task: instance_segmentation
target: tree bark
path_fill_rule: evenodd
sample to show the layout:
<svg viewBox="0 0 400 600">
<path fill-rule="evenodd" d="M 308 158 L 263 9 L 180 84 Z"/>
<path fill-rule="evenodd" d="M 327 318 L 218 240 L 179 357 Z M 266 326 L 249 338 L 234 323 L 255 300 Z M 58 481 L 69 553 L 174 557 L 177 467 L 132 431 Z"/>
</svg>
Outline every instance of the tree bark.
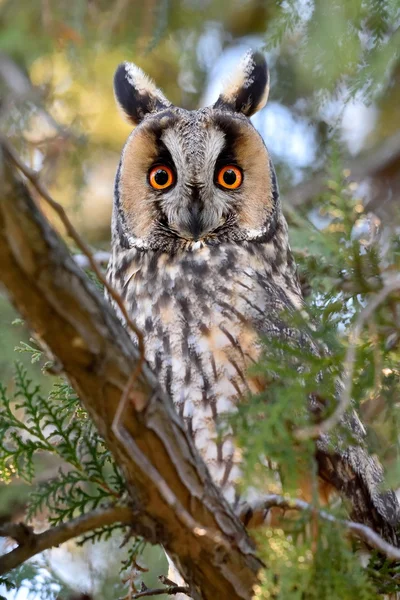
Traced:
<svg viewBox="0 0 400 600">
<path fill-rule="evenodd" d="M 218 598 L 250 599 L 261 563 L 255 556 L 253 544 L 241 523 L 212 482 L 204 465 L 169 399 L 159 387 L 156 377 L 145 363 L 134 384 L 122 421 L 121 437 L 114 434 L 112 424 L 128 379 L 139 359 L 138 352 L 111 308 L 71 257 L 64 243 L 45 219 L 33 200 L 26 186 L 15 172 L 4 150 L 0 163 L 2 187 L 0 194 L 0 278 L 17 309 L 61 364 L 62 368 L 123 472 L 131 502 L 136 531 L 150 542 L 162 544 L 176 563 L 189 586 L 194 599 L 214 600 Z"/>
</svg>

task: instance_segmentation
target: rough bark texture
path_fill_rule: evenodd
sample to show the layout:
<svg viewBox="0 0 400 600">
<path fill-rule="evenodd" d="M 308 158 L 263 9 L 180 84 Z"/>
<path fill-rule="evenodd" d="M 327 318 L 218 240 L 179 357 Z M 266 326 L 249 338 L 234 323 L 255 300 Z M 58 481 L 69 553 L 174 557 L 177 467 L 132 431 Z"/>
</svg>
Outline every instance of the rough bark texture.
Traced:
<svg viewBox="0 0 400 600">
<path fill-rule="evenodd" d="M 130 374 L 138 360 L 138 353 L 126 332 L 100 294 L 74 262 L 66 247 L 35 205 L 27 189 L 3 155 L 0 162 L 2 185 L 0 196 L 0 277 L 15 306 L 62 365 L 64 371 L 122 470 L 132 502 L 136 530 L 152 543 L 162 543 L 171 557 L 175 560 L 189 585 L 194 599 L 249 599 L 261 564 L 255 556 L 253 545 L 241 524 L 212 483 L 205 468 L 170 401 L 160 389 L 155 376 L 145 364 L 133 388 L 123 419 L 123 444 L 112 432 L 112 423 Z"/>
</svg>

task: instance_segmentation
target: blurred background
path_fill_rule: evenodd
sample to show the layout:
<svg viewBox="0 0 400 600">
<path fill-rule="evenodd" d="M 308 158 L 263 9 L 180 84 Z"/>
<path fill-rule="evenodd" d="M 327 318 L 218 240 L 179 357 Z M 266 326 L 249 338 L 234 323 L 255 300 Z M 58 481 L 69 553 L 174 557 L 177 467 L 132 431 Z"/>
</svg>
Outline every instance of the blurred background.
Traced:
<svg viewBox="0 0 400 600">
<path fill-rule="evenodd" d="M 189 110 L 213 103 L 217 98 L 221 84 L 249 47 L 261 49 L 266 53 L 271 75 L 271 91 L 267 106 L 252 119 L 265 140 L 277 169 L 283 205 L 289 218 L 302 214 L 320 226 L 319 202 L 332 149 L 339 153 L 351 185 L 364 205 L 364 211 L 388 227 L 396 227 L 399 221 L 400 151 L 400 0 L 167 0 L 0 0 L 0 128 L 28 165 L 38 171 L 44 183 L 94 250 L 108 250 L 114 178 L 122 146 L 131 129 L 123 120 L 114 103 L 112 80 L 117 64 L 126 59 L 145 69 L 172 102 Z M 57 570 L 57 556 L 52 557 L 54 570 L 73 587 L 99 598 L 116 597 L 105 592 L 110 573 L 104 566 L 104 551 L 79 550 L 76 571 Z M 29 344 L 29 336 L 22 323 L 12 324 L 16 315 L 0 289 L 0 381 L 11 382 L 15 350 L 21 339 Z M 10 502 L 23 493 L 18 484 L 0 487 L 0 513 L 6 513 Z M 150 559 L 164 569 L 162 553 L 156 549 Z M 48 385 L 39 370 L 26 359 L 29 371 Z M 52 597 L 33 591 L 33 598 Z M 27 591 L 19 591 L 18 599 L 27 597 Z M 50 219 L 59 226 L 53 215 L 44 207 Z"/>
</svg>

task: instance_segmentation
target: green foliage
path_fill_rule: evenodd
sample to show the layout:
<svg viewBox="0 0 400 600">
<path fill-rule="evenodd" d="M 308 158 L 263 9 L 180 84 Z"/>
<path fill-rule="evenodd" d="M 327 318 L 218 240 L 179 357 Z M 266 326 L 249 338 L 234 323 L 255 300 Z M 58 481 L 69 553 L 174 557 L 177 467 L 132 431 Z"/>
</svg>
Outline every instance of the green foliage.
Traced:
<svg viewBox="0 0 400 600">
<path fill-rule="evenodd" d="M 0 586 L 4 586 L 5 587 L 7 592 L 9 592 L 16 589 L 16 586 L 15 582 L 8 580 L 10 579 L 4 576 L 0 576 Z M 0 595 L 0 600 L 7 600 L 4 596 Z"/>
<path fill-rule="evenodd" d="M 264 342 L 262 360 L 251 370 L 251 374 L 258 377 L 265 382 L 267 391 L 252 397 L 250 402 L 241 405 L 234 419 L 238 429 L 239 439 L 249 466 L 245 485 L 261 484 L 265 477 L 261 472 L 259 481 L 255 481 L 254 474 L 260 470 L 258 466 L 261 456 L 267 456 L 269 460 L 278 463 L 284 475 L 286 491 L 295 491 L 303 474 L 313 470 L 314 442 L 310 440 L 300 445 L 294 438 L 293 432 L 310 423 L 309 398 L 313 396 L 324 399 L 323 415 L 327 416 L 335 408 L 337 391 L 336 380 L 340 373 L 343 359 L 343 348 L 337 343 L 337 352 L 331 353 L 317 354 L 316 350 L 322 347 L 322 342 L 332 338 L 333 323 L 319 321 L 313 330 L 302 318 L 287 315 L 294 329 L 307 329 L 309 334 L 309 340 L 294 338 L 290 343 L 280 340 L 269 339 Z M 246 444 L 251 436 L 252 444 Z"/>
<path fill-rule="evenodd" d="M 21 478 L 31 485 L 26 511 L 27 522 L 34 523 L 36 518 L 45 515 L 50 525 L 55 526 L 88 512 L 100 506 L 118 502 L 124 494 L 125 487 L 122 477 L 111 456 L 87 415 L 81 407 L 73 390 L 63 380 L 57 380 L 47 396 L 42 394 L 40 386 L 34 383 L 21 363 L 15 363 L 14 390 L 11 395 L 4 385 L 0 383 L 0 408 L 2 415 L 0 422 L 0 477 L 5 484 L 16 478 Z M 66 587 L 58 584 L 48 567 L 41 573 L 36 565 L 28 565 L 17 569 L 0 583 L 18 590 L 21 585 L 28 586 L 30 597 L 54 599 L 60 597 L 60 589 Z M 105 542 L 126 527 L 116 524 L 97 529 L 78 540 L 78 544 Z M 41 359 L 41 351 L 35 346 L 23 343 L 19 349 L 32 355 L 33 362 Z M 46 478 L 42 462 L 50 465 L 53 472 L 59 463 L 56 474 Z M 135 552 L 142 547 L 142 540 L 136 540 L 130 544 Z M 36 483 L 38 474 L 43 481 Z"/>
<path fill-rule="evenodd" d="M 326 100 L 327 93 L 336 92 L 345 83 L 352 95 L 361 94 L 370 99 L 379 94 L 390 84 L 390 76 L 395 68 L 398 60 L 398 32 L 395 34 L 393 25 L 399 17 L 399 6 L 396 1 L 380 0 L 315 0 L 306 6 L 294 0 L 279 2 L 279 9 L 266 35 L 266 47 L 270 50 L 275 47 L 293 44 L 296 48 L 296 56 L 297 68 L 304 80 L 309 82 L 308 86 L 318 90 L 319 100 Z"/>
<path fill-rule="evenodd" d="M 374 217 L 370 216 L 369 224 L 353 188 L 347 184 L 338 152 L 333 145 L 327 189 L 320 199 L 319 212 L 320 230 L 299 218 L 300 227 L 292 227 L 292 242 L 303 282 L 312 282 L 306 298 L 308 319 L 298 315 L 285 314 L 285 320 L 297 334 L 287 341 L 269 339 L 264 342 L 262 360 L 253 369 L 253 374 L 265 382 L 265 390 L 241 406 L 233 421 L 246 464 L 243 487 L 251 485 L 268 493 L 284 493 L 296 497 L 304 474 L 311 474 L 315 507 L 318 508 L 316 465 L 314 460 L 315 442 L 311 440 L 298 441 L 294 434 L 298 429 L 328 417 L 336 407 L 341 390 L 337 383 L 341 376 L 352 329 L 357 322 L 360 312 L 385 285 L 387 278 L 400 270 L 398 235 L 384 241 L 374 234 Z M 301 516 L 299 520 L 283 519 L 282 530 L 269 530 L 259 536 L 259 547 L 267 565 L 256 597 L 262 599 L 309 600 L 321 598 L 335 600 L 357 597 L 366 599 L 378 598 L 378 593 L 400 591 L 397 579 L 398 565 L 382 563 L 382 557 L 372 556 L 367 569 L 362 567 L 342 528 L 309 513 Z M 374 310 L 356 342 L 357 354 L 351 391 L 353 403 L 369 428 L 369 446 L 389 469 L 390 485 L 399 488 L 399 442 L 398 438 L 400 375 L 398 300 L 399 291 L 394 291 Z M 346 446 L 352 443 L 351 434 L 338 427 L 329 434 Z M 272 470 L 268 478 L 265 474 L 265 463 L 259 457 L 267 457 Z M 310 397 L 319 401 L 318 410 L 309 411 Z M 344 517 L 343 508 L 336 506 L 333 514 Z M 276 470 L 281 483 L 277 484 Z"/>
<path fill-rule="evenodd" d="M 77 397 L 68 385 L 62 382 L 55 383 L 48 396 L 43 396 L 39 386 L 34 384 L 21 364 L 17 362 L 15 374 L 15 390 L 13 395 L 9 396 L 5 387 L 0 384 L 0 399 L 2 411 L 0 426 L 0 468 L 3 480 L 8 482 L 14 474 L 32 483 L 36 472 L 35 463 L 38 453 L 45 453 L 57 456 L 66 467 L 60 467 L 57 476 L 37 486 L 31 494 L 27 515 L 32 518 L 46 506 L 49 511 L 48 518 L 52 524 L 57 524 L 94 508 L 105 502 L 114 501 L 122 495 L 124 488 L 122 478 L 116 467 L 108 450 L 78 403 Z M 35 361 L 38 351 L 33 348 Z"/>
<path fill-rule="evenodd" d="M 307 534 L 303 521 L 301 533 L 298 523 L 296 532 L 288 535 L 282 529 L 270 530 L 258 538 L 262 549 L 262 557 L 269 567 L 261 575 L 260 584 L 255 591 L 255 600 L 287 600 L 351 600 L 356 597 L 362 600 L 376 600 L 379 596 L 373 584 L 368 578 L 367 572 L 363 569 L 358 558 L 346 543 L 343 530 L 336 524 L 313 520 L 314 534 Z"/>
<path fill-rule="evenodd" d="M 88 416 L 81 406 L 75 393 L 65 381 L 59 378 L 55 380 L 48 394 L 43 394 L 41 386 L 34 383 L 23 364 L 16 362 L 11 394 L 0 382 L 0 478 L 3 483 L 8 484 L 21 477 L 30 487 L 26 510 L 26 522 L 35 524 L 37 518 L 47 520 L 51 526 L 59 525 L 103 505 L 120 502 L 125 496 L 125 486 L 120 472 Z M 147 551 L 145 542 L 140 538 L 131 538 L 126 527 L 118 523 L 93 530 L 75 541 L 77 546 L 89 544 L 120 546 L 122 538 L 124 547 L 114 552 L 115 572 L 114 576 L 109 575 L 99 593 L 100 597 L 115 598 L 126 594 L 128 589 L 135 590 L 143 578 L 153 587 L 156 583 L 155 574 L 146 575 L 147 570 L 137 564 L 143 552 L 151 562 L 160 565 L 158 575 L 165 570 L 165 558 L 154 551 Z M 50 600 L 69 600 L 73 591 L 54 570 L 44 554 L 22 565 L 0 580 L 0 585 L 10 593 L 17 593 L 22 587 L 28 592 L 28 598 Z M 18 345 L 15 351 L 27 354 L 35 364 L 43 362 L 43 354 L 33 341 Z M 45 474 L 48 467 L 52 475 Z M 104 552 L 110 551 L 104 545 Z"/>
</svg>

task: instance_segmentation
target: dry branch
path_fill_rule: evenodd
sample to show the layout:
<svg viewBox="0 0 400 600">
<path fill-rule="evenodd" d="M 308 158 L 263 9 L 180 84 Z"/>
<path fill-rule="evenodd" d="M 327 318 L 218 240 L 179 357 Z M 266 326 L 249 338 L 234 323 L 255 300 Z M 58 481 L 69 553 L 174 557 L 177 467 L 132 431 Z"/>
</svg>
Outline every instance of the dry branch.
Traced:
<svg viewBox="0 0 400 600">
<path fill-rule="evenodd" d="M 2 190 L 0 194 L 0 279 L 8 291 L 15 306 L 62 365 L 66 374 L 125 476 L 128 490 L 134 506 L 133 514 L 136 532 L 152 543 L 162 543 L 179 568 L 190 588 L 193 599 L 250 599 L 261 562 L 255 557 L 253 545 L 240 522 L 211 481 L 207 472 L 170 401 L 161 390 L 153 373 L 145 364 L 134 383 L 121 422 L 124 444 L 120 442 L 112 431 L 112 424 L 124 390 L 139 360 L 139 353 L 113 312 L 82 271 L 77 267 L 65 246 L 34 203 L 26 187 L 16 175 L 10 160 L 3 156 L 1 167 Z"/>
<path fill-rule="evenodd" d="M 239 515 L 242 520 L 248 517 L 249 508 L 251 511 L 251 518 L 259 521 L 264 519 L 266 512 L 272 508 L 280 508 L 286 511 L 296 510 L 316 514 L 323 520 L 339 524 L 352 535 L 365 542 L 369 548 L 373 548 L 386 557 L 390 561 L 400 561 L 400 549 L 387 542 L 372 529 L 366 525 L 343 519 L 338 518 L 324 510 L 318 510 L 311 504 L 303 500 L 294 498 L 289 498 L 275 494 L 271 494 L 264 497 L 250 507 L 246 506 L 243 513 Z"/>
<path fill-rule="evenodd" d="M 145 597 L 152 597 L 160 595 L 165 595 L 165 594 L 169 595 L 186 594 L 190 591 L 188 587 L 175 585 L 171 586 L 162 588 L 149 589 L 141 590 L 140 592 L 136 593 L 132 596 L 133 600 Z"/>
<path fill-rule="evenodd" d="M 116 523 L 122 523 L 134 528 L 133 516 L 131 508 L 120 506 L 113 506 L 106 508 L 101 508 L 54 527 L 42 533 L 35 534 L 32 528 L 20 523 L 11 523 L 0 527 L 0 537 L 9 537 L 17 541 L 18 547 L 0 557 L 0 576 L 18 566 L 35 555 L 95 529 Z"/>
<path fill-rule="evenodd" d="M 400 133 L 398 132 L 378 145 L 352 159 L 346 160 L 347 182 L 358 182 L 367 180 L 371 183 L 369 197 L 365 206 L 365 210 L 375 212 L 382 217 L 393 212 L 392 207 L 396 207 L 396 201 L 400 187 Z M 284 196 L 284 205 L 289 209 L 309 206 L 313 200 L 323 192 L 326 186 L 327 176 L 326 171 L 322 171 L 315 174 L 311 179 L 300 184 L 287 191 Z"/>
</svg>

